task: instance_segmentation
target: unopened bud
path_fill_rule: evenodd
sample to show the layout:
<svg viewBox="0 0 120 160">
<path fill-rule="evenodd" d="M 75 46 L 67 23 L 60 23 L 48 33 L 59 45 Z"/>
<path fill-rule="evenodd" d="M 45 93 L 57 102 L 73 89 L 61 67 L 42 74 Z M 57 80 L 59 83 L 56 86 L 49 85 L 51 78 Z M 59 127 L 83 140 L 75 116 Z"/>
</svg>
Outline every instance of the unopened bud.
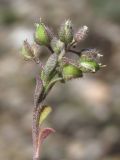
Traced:
<svg viewBox="0 0 120 160">
<path fill-rule="evenodd" d="M 82 57 L 86 57 L 90 59 L 98 60 L 100 58 L 104 56 L 101 54 L 100 55 L 100 51 L 95 48 L 88 48 L 86 49 L 82 49 L 81 51 L 81 55 Z"/>
<path fill-rule="evenodd" d="M 65 23 L 61 25 L 59 32 L 59 39 L 66 44 L 68 44 L 72 42 L 73 38 L 73 31 L 72 24 L 70 20 L 66 20 L 68 21 L 65 21 Z"/>
<path fill-rule="evenodd" d="M 25 40 L 22 48 L 21 51 L 22 56 L 26 59 L 24 60 L 30 60 L 34 58 L 34 56 L 35 56 L 33 51 L 30 45 L 27 41 L 28 40 Z"/>
<path fill-rule="evenodd" d="M 44 25 L 44 23 L 40 22 L 40 24 L 36 24 L 35 39 L 36 43 L 42 45 L 47 45 L 45 46 L 49 45 L 51 39 L 51 35 L 52 36 L 50 31 L 49 28 Z"/>
<path fill-rule="evenodd" d="M 75 35 L 74 39 L 75 39 L 76 42 L 80 42 L 80 41 L 85 39 L 86 36 L 88 31 L 88 27 L 86 26 L 84 26 L 80 28 Z"/>
<path fill-rule="evenodd" d="M 82 77 L 82 71 L 77 67 L 71 64 L 66 64 L 63 68 L 63 74 L 62 72 L 63 76 L 63 77 L 65 80 L 69 80 L 73 78 L 77 78 Z"/>
<path fill-rule="evenodd" d="M 53 38 L 51 42 L 51 46 L 54 52 L 58 54 L 62 53 L 61 52 L 64 48 L 64 43 L 57 39 L 58 38 Z"/>
</svg>

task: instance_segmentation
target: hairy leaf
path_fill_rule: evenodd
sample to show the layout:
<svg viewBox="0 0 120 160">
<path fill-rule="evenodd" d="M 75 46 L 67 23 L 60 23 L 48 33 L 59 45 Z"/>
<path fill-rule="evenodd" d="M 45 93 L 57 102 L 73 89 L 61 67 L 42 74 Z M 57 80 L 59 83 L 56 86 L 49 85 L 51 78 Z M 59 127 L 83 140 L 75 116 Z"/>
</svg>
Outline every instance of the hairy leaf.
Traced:
<svg viewBox="0 0 120 160">
<path fill-rule="evenodd" d="M 57 56 L 55 53 L 51 55 L 45 65 L 43 70 L 41 74 L 43 81 L 48 82 L 46 81 L 50 80 L 52 77 L 53 79 L 52 74 L 54 71 L 56 67 L 58 58 L 58 54 Z"/>
<path fill-rule="evenodd" d="M 51 113 L 52 109 L 50 106 L 45 105 L 44 107 L 43 105 L 43 107 L 40 114 L 39 125 L 41 125 L 43 121 L 47 118 L 47 116 Z"/>
</svg>

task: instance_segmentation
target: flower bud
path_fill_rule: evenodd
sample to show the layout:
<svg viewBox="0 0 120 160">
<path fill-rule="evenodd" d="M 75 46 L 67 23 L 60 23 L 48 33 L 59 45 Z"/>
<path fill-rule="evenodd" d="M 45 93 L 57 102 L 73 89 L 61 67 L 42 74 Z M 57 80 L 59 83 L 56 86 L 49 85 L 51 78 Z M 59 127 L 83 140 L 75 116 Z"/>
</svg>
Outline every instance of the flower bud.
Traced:
<svg viewBox="0 0 120 160">
<path fill-rule="evenodd" d="M 72 42 L 73 38 L 73 31 L 72 24 L 70 20 L 66 20 L 68 21 L 65 21 L 65 23 L 61 25 L 59 32 L 59 39 L 66 44 L 68 44 Z"/>
<path fill-rule="evenodd" d="M 54 52 L 58 54 L 62 53 L 61 52 L 64 48 L 64 43 L 57 39 L 58 38 L 53 38 L 51 42 L 51 46 Z"/>
<path fill-rule="evenodd" d="M 39 23 L 41 24 L 36 24 L 35 39 L 36 43 L 42 45 L 47 45 L 45 46 L 49 45 L 51 37 L 51 33 L 49 32 L 49 28 L 44 25 L 44 23 Z"/>
<path fill-rule="evenodd" d="M 94 60 L 85 58 L 83 57 L 84 58 L 80 58 L 80 67 L 83 72 L 93 72 L 94 73 L 100 69 L 100 65 Z"/>
<path fill-rule="evenodd" d="M 81 53 L 82 58 L 83 56 L 88 58 L 91 59 L 98 60 L 102 57 L 104 56 L 101 54 L 100 54 L 99 50 L 98 50 L 95 48 L 86 48 L 88 49 L 83 49 L 82 48 Z"/>
<path fill-rule="evenodd" d="M 22 47 L 21 52 L 22 56 L 26 59 L 24 60 L 30 60 L 34 58 L 34 56 L 35 56 L 33 51 L 30 45 L 27 41 L 28 40 L 24 41 L 23 47 Z"/>
<path fill-rule="evenodd" d="M 86 26 L 84 26 L 80 28 L 75 35 L 74 39 L 75 39 L 76 42 L 80 42 L 82 39 L 83 41 L 86 36 L 88 31 L 88 27 Z"/>
<path fill-rule="evenodd" d="M 82 77 L 82 71 L 77 67 L 71 64 L 66 64 L 63 68 L 63 73 L 62 71 L 63 77 L 65 80 L 69 80 L 73 78 L 77 78 Z"/>
</svg>

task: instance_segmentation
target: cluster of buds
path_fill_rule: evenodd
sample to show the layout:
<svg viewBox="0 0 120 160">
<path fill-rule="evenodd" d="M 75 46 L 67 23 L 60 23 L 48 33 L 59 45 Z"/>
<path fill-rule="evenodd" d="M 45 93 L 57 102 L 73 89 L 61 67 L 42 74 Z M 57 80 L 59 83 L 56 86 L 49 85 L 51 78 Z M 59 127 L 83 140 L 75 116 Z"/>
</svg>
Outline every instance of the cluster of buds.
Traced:
<svg viewBox="0 0 120 160">
<path fill-rule="evenodd" d="M 35 157 L 39 157 L 38 151 L 39 149 L 38 141 L 40 144 L 40 140 L 39 135 L 41 135 L 41 130 L 39 130 L 40 127 L 38 122 L 42 115 L 43 118 L 45 116 L 44 115 L 41 108 L 45 109 L 45 105 L 41 105 L 41 104 L 46 97 L 51 88 L 53 87 L 56 82 L 61 82 L 63 83 L 69 80 L 77 78 L 81 78 L 85 73 L 94 73 L 101 69 L 100 68 L 105 66 L 106 65 L 102 65 L 99 61 L 102 56 L 98 50 L 89 48 L 78 51 L 75 50 L 75 46 L 79 44 L 86 36 L 88 31 L 88 27 L 86 26 L 81 27 L 76 33 L 72 32 L 74 31 L 72 23 L 70 20 L 67 20 L 61 25 L 57 36 L 55 36 L 53 32 L 40 20 L 40 24 L 36 24 L 36 27 L 34 35 L 34 43 L 35 44 L 31 45 L 26 41 L 24 41 L 21 54 L 27 60 L 34 60 L 37 64 L 41 64 L 41 68 L 36 83 L 36 87 L 34 99 L 34 105 L 35 107 L 33 117 L 33 142 L 35 146 L 34 157 L 33 159 L 35 160 Z M 40 60 L 37 47 L 40 45 L 42 45 L 48 48 L 51 54 L 48 59 L 44 66 Z M 70 52 L 74 54 L 77 54 L 78 58 L 77 60 L 74 60 L 67 57 L 67 53 L 69 53 Z M 42 134 L 43 137 L 47 137 L 45 136 Z M 52 129 L 48 131 L 53 131 Z"/>
<path fill-rule="evenodd" d="M 83 73 L 90 72 L 94 72 L 98 71 L 101 67 L 105 66 L 100 63 L 99 62 L 100 57 L 102 57 L 98 50 L 94 49 L 82 49 L 81 51 L 77 52 L 75 50 L 71 50 L 71 47 L 72 49 L 74 45 L 76 45 L 83 40 L 86 36 L 88 31 L 88 27 L 86 26 L 81 27 L 76 33 L 73 33 L 73 26 L 70 20 L 66 20 L 60 27 L 58 34 L 58 36 L 55 36 L 54 34 L 44 23 L 40 21 L 40 23 L 36 24 L 36 28 L 34 36 L 35 42 L 38 45 L 43 45 L 49 48 L 51 52 L 52 55 L 48 58 L 48 60 L 43 68 L 40 76 L 42 80 L 44 85 L 49 85 L 50 82 L 55 78 L 60 78 L 64 81 L 75 78 L 82 77 Z M 29 42 L 25 41 L 24 44 L 22 51 L 22 55 L 28 60 L 32 59 L 36 59 L 38 55 L 28 43 Z M 75 62 L 74 63 L 70 61 L 72 60 L 67 58 L 67 52 L 77 53 L 79 60 Z"/>
</svg>

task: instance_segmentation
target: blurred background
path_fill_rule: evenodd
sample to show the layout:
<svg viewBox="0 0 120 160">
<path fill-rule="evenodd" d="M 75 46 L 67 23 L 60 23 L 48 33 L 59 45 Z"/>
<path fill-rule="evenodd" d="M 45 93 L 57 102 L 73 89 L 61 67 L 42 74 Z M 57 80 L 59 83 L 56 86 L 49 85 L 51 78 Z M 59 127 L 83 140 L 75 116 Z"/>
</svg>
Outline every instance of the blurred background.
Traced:
<svg viewBox="0 0 120 160">
<path fill-rule="evenodd" d="M 51 27 L 57 32 L 60 24 L 66 19 L 70 18 L 73 22 L 76 31 L 80 26 L 87 25 L 89 28 L 88 36 L 85 41 L 80 44 L 80 49 L 85 48 L 94 47 L 100 50 L 104 56 L 103 63 L 108 66 L 95 74 L 86 74 L 83 79 L 70 81 L 65 84 L 56 84 L 45 102 L 53 107 L 53 111 L 47 120 L 45 126 L 52 127 L 57 131 L 47 139 L 43 146 L 42 156 L 41 160 L 120 160 L 120 1 L 118 0 L 43 0 L 0 0 L 0 160 L 28 160 L 32 159 L 32 143 L 31 132 L 32 114 L 33 96 L 35 85 L 34 76 L 40 71 L 33 63 L 24 61 L 20 56 L 19 52 L 23 41 L 27 38 L 29 42 L 33 42 L 33 35 L 35 27 L 34 23 L 39 22 L 40 16 L 46 24 Z M 40 56 L 43 63 L 48 58 L 49 54 L 47 49 L 40 47 Z"/>
</svg>

